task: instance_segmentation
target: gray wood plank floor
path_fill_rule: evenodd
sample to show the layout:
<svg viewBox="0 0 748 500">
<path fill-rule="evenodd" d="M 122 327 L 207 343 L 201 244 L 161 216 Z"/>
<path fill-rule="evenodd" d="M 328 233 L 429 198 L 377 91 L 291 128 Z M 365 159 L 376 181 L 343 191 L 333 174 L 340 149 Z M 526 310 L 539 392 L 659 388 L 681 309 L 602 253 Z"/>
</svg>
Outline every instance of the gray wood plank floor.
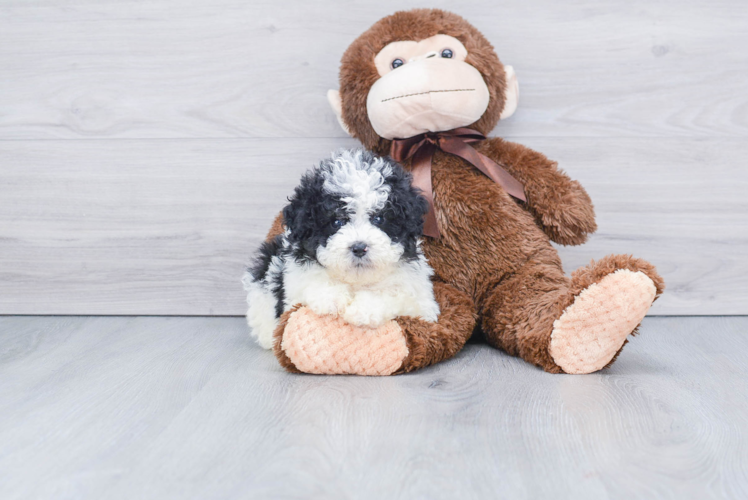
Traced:
<svg viewBox="0 0 748 500">
<path fill-rule="evenodd" d="M 233 498 L 353 498 L 392 499 L 487 498 L 623 499 L 748 498 L 748 317 L 649 317 L 616 364 L 602 373 L 584 376 L 549 375 L 482 344 L 470 344 L 455 359 L 404 377 L 371 378 L 291 375 L 282 371 L 271 354 L 251 344 L 241 318 L 123 317 L 0 317 L 0 497 L 4 499 Z"/>
</svg>

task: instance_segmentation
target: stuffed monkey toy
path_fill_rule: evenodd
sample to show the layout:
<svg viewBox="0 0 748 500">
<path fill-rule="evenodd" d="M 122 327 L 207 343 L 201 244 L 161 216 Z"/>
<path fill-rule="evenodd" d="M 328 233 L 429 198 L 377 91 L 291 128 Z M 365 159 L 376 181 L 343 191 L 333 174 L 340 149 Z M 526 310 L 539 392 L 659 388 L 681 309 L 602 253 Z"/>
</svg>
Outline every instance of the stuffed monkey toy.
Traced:
<svg viewBox="0 0 748 500">
<path fill-rule="evenodd" d="M 355 362 L 341 363 L 339 358 L 387 359 L 389 368 L 378 374 L 405 373 L 450 358 L 460 350 L 474 331 L 480 331 L 489 344 L 552 373 L 585 374 L 611 365 L 665 286 L 651 263 L 626 255 L 609 255 L 566 276 L 552 241 L 564 245 L 581 245 L 596 228 L 593 206 L 585 190 L 542 154 L 496 137 L 486 138 L 499 120 L 512 114 L 518 103 L 518 88 L 514 71 L 501 63 L 489 41 L 462 17 L 441 10 L 421 9 L 399 12 L 380 20 L 353 42 L 341 58 L 340 91 L 330 90 L 327 97 L 343 128 L 367 148 L 379 154 L 392 156 L 411 172 L 415 183 L 431 203 L 425 220 L 423 250 L 434 272 L 433 287 L 441 311 L 436 323 L 410 317 L 396 317 L 385 336 L 367 342 L 348 325 L 349 345 L 314 345 L 331 328 L 338 328 L 329 320 L 291 306 L 281 317 L 274 335 L 274 351 L 284 368 L 298 372 L 297 363 L 316 367 L 315 373 L 371 373 Z M 281 215 L 270 230 L 270 239 L 284 230 Z"/>
</svg>

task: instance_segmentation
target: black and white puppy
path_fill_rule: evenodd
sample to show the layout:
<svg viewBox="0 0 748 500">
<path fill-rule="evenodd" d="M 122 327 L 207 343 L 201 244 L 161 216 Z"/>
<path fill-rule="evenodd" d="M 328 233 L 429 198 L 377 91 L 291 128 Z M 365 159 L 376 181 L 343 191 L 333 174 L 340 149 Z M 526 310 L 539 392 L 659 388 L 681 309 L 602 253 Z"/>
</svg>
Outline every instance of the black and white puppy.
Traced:
<svg viewBox="0 0 748 500">
<path fill-rule="evenodd" d="M 272 348 L 274 330 L 283 311 L 297 304 L 307 306 L 317 314 L 339 316 L 349 323 L 359 326 L 376 327 L 398 316 L 411 316 L 436 322 L 439 312 L 430 278 L 433 273 L 420 248 L 423 220 L 427 207 L 426 201 L 411 184 L 411 176 L 394 162 L 361 149 L 339 151 L 305 174 L 283 211 L 285 233 L 262 245 L 258 256 L 245 275 L 244 281 L 249 307 L 246 320 L 261 347 Z"/>
</svg>

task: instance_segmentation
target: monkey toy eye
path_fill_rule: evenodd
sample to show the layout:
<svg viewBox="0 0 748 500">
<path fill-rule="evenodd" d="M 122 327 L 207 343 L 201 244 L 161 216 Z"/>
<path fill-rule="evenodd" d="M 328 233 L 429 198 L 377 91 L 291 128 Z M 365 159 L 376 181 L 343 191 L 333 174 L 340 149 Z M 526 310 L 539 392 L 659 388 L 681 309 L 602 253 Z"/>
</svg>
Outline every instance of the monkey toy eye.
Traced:
<svg viewBox="0 0 748 500">
<path fill-rule="evenodd" d="M 336 219 L 332 221 L 332 226 L 337 229 L 341 228 L 344 224 L 346 222 L 342 219 Z"/>
<path fill-rule="evenodd" d="M 372 225 L 373 224 L 376 226 L 380 226 L 384 221 L 383 217 L 380 215 L 376 215 L 371 218 Z"/>
<path fill-rule="evenodd" d="M 398 58 L 396 59 L 394 59 L 391 64 L 392 69 L 395 69 L 403 65 L 404 63 L 404 61 L 402 59 Z"/>
<path fill-rule="evenodd" d="M 447 48 L 448 49 L 444 49 L 441 53 L 441 57 L 446 58 L 451 58 L 453 57 L 453 53 L 452 50 Z"/>
</svg>

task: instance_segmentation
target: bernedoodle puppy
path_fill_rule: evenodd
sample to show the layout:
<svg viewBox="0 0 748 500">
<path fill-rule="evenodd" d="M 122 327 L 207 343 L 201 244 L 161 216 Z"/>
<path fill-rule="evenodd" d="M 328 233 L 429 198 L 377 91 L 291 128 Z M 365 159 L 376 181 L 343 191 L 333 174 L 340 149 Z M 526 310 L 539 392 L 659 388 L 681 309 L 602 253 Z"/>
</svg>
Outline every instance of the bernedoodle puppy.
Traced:
<svg viewBox="0 0 748 500">
<path fill-rule="evenodd" d="M 435 300 L 431 278 L 433 273 L 421 249 L 423 218 L 428 208 L 427 202 L 411 184 L 411 176 L 393 161 L 361 149 L 339 151 L 305 174 L 283 211 L 284 232 L 262 245 L 254 262 L 245 275 L 244 280 L 248 304 L 247 321 L 258 344 L 267 349 L 273 348 L 273 334 L 284 311 L 299 305 L 307 307 L 317 314 L 335 316 L 356 327 L 376 328 L 399 316 L 413 316 L 429 322 L 436 322 L 440 309 Z"/>
</svg>

